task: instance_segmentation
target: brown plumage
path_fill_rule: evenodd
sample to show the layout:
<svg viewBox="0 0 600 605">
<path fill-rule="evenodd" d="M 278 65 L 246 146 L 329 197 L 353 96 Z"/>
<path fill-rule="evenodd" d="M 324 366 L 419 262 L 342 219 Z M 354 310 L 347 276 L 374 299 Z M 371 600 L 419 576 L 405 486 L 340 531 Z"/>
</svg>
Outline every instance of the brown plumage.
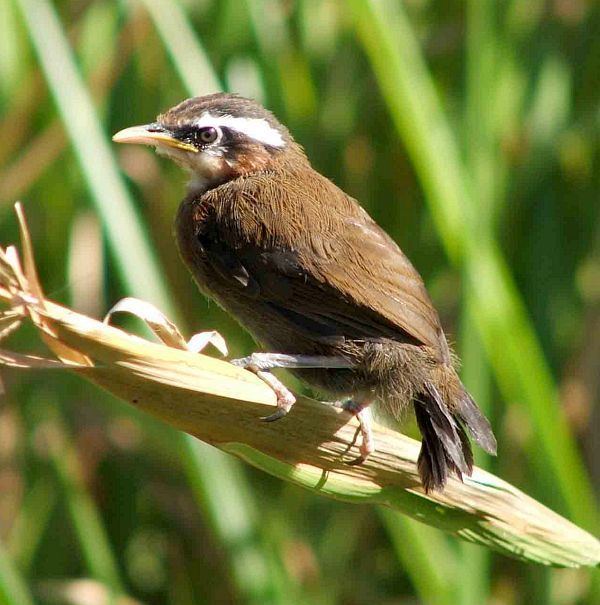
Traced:
<svg viewBox="0 0 600 605">
<path fill-rule="evenodd" d="M 374 402 L 396 419 L 412 402 L 423 439 L 418 468 L 426 490 L 443 487 L 450 471 L 460 477 L 472 470 L 472 455 L 465 428 L 484 449 L 495 453 L 495 441 L 488 423 L 462 385 L 438 317 L 420 276 L 400 249 L 356 201 L 315 170 L 287 131 L 272 115 L 255 102 L 232 95 L 219 94 L 188 100 L 159 117 L 155 124 L 122 131 L 114 140 L 153 144 L 192 172 L 191 187 L 179 210 L 175 225 L 180 252 L 201 290 L 234 316 L 267 352 L 345 360 L 349 367 L 307 367 L 290 369 L 311 386 L 333 398 L 352 397 L 357 411 Z"/>
</svg>

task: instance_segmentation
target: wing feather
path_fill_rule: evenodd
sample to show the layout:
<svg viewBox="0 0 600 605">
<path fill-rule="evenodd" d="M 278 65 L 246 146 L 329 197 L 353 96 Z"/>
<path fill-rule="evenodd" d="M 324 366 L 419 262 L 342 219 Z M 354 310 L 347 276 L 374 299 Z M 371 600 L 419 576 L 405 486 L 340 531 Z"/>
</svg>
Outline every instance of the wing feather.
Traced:
<svg viewBox="0 0 600 605">
<path fill-rule="evenodd" d="M 225 192 L 220 187 L 219 198 L 210 201 L 216 212 L 215 228 L 208 231 L 201 243 L 206 252 L 212 255 L 220 275 L 230 269 L 231 279 L 240 287 L 240 295 L 258 298 L 305 333 L 333 342 L 337 339 L 375 339 L 388 338 L 425 345 L 437 349 L 445 359 L 448 355 L 448 348 L 439 321 L 420 276 L 398 246 L 371 218 L 358 203 L 318 173 L 313 172 L 314 178 L 302 181 L 287 174 L 255 176 L 239 180 Z"/>
</svg>

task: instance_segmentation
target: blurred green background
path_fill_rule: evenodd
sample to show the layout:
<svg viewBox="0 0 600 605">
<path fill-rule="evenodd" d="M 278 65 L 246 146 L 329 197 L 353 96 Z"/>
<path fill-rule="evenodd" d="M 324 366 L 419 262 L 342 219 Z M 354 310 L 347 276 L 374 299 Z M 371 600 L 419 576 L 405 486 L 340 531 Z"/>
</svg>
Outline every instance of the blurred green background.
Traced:
<svg viewBox="0 0 600 605">
<path fill-rule="evenodd" d="M 5 245 L 18 241 L 12 202 L 24 200 L 42 279 L 49 297 L 99 318 L 122 296 L 135 295 L 156 303 L 190 333 L 215 327 L 224 335 L 235 357 L 252 352 L 253 343 L 230 318 L 200 297 L 177 256 L 171 233 L 173 217 L 185 187 L 185 175 L 147 149 L 111 145 L 109 135 L 126 126 L 151 121 L 156 114 L 186 97 L 226 89 L 257 98 L 274 111 L 304 145 L 315 166 L 357 199 L 395 238 L 422 273 L 447 330 L 463 360 L 463 379 L 493 422 L 499 443 L 499 458 L 477 461 L 596 535 L 599 529 L 593 488 L 600 484 L 600 246 L 598 146 L 599 4 L 582 0 L 294 0 L 96 1 L 0 0 L 0 241 Z M 593 604 L 600 596 L 598 573 L 582 570 L 550 570 L 511 561 L 386 511 L 327 500 L 271 478 L 147 418 L 73 376 L 4 371 L 5 393 L 0 410 L 0 603 L 293 604 Z M 31 330 L 23 329 L 4 346 L 30 352 L 44 351 Z"/>
</svg>

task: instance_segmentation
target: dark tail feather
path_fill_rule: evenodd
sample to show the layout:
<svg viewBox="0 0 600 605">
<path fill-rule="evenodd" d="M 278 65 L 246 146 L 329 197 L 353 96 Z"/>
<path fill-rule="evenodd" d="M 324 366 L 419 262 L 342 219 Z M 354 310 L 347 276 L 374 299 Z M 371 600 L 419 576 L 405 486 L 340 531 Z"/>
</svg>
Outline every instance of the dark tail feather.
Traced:
<svg viewBox="0 0 600 605">
<path fill-rule="evenodd" d="M 463 390 L 462 397 L 459 399 L 456 414 L 460 420 L 464 423 L 475 441 L 480 447 L 490 454 L 496 455 L 497 449 L 497 443 L 489 422 L 467 391 Z"/>
<path fill-rule="evenodd" d="M 420 402 L 415 401 L 414 405 L 415 409 L 416 420 L 422 436 L 422 441 L 421 448 L 418 459 L 418 470 L 423 485 L 426 492 L 435 489 L 440 489 L 445 485 L 448 474 L 447 461 L 442 444 L 437 436 L 432 424 L 431 420 L 423 404 Z"/>
<path fill-rule="evenodd" d="M 430 383 L 426 383 L 426 391 L 414 403 L 416 418 L 422 437 L 422 445 L 418 460 L 418 469 L 423 484 L 426 491 L 443 488 L 451 471 L 461 480 L 464 473 L 468 475 L 472 472 L 473 459 L 471 447 L 462 424 L 449 410 L 436 387 Z"/>
<path fill-rule="evenodd" d="M 425 391 L 414 403 L 416 418 L 422 437 L 422 445 L 418 460 L 418 468 L 425 490 L 442 489 L 446 483 L 449 474 L 453 472 L 461 481 L 464 474 L 470 475 L 473 467 L 473 457 L 471 447 L 465 430 L 465 426 L 473 438 L 484 450 L 491 454 L 496 454 L 496 441 L 488 421 L 463 387 L 460 397 L 455 400 L 452 413 L 446 404 L 437 388 L 431 383 L 425 383 Z"/>
</svg>

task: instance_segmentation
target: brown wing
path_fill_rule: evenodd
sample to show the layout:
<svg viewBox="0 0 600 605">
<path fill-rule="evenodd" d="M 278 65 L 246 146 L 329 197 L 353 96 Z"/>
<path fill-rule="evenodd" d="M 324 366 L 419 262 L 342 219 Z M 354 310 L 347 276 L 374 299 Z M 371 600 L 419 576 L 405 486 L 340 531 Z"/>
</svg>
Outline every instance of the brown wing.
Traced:
<svg viewBox="0 0 600 605">
<path fill-rule="evenodd" d="M 209 192 L 203 197 L 215 209 L 214 226 L 202 238 L 201 244 L 221 276 L 229 279 L 240 288 L 240 295 L 258 298 L 305 333 L 325 340 L 390 338 L 431 346 L 447 359 L 448 349 L 438 318 L 419 275 L 395 243 L 368 215 L 357 203 L 324 177 L 315 172 L 312 179 L 300 179 L 288 174 L 254 176 L 222 187 L 218 194 Z"/>
<path fill-rule="evenodd" d="M 359 216 L 344 219 L 344 255 L 349 262 L 340 273 L 334 273 L 331 282 L 339 291 L 351 288 L 353 301 L 374 311 L 387 321 L 399 329 L 409 334 L 421 343 L 436 348 L 442 347 L 447 354 L 447 344 L 441 328 L 438 315 L 432 304 L 421 277 L 394 241 L 359 207 Z"/>
</svg>

